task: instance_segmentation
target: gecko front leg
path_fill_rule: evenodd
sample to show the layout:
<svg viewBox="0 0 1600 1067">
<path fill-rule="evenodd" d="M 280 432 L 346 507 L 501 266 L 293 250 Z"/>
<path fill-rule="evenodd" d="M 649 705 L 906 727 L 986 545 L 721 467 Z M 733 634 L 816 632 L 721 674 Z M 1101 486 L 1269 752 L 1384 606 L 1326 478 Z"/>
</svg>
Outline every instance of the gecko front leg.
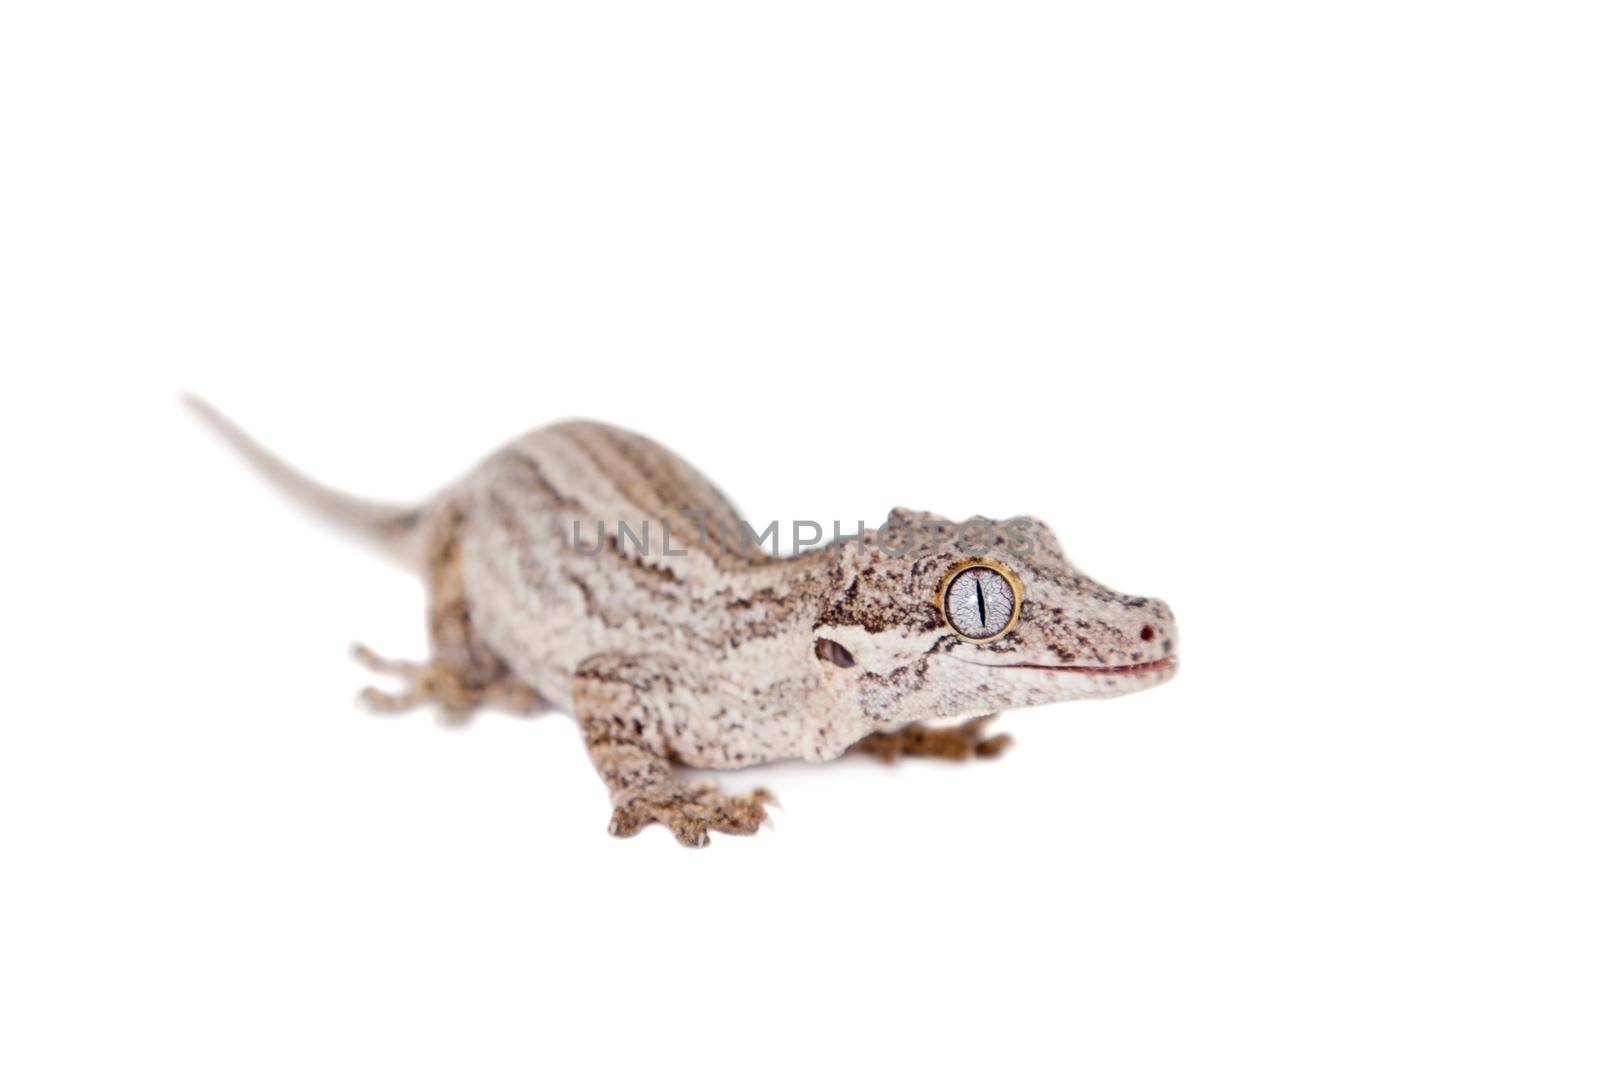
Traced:
<svg viewBox="0 0 1600 1067">
<path fill-rule="evenodd" d="M 591 759 L 608 788 L 614 808 L 609 830 L 614 836 L 631 836 L 652 822 L 665 825 L 684 846 L 705 847 L 711 831 L 740 835 L 754 834 L 766 819 L 764 805 L 774 798 L 763 788 L 741 796 L 728 796 L 713 783 L 684 783 L 672 764 L 694 715 L 705 713 L 696 705 L 705 695 L 669 657 L 604 654 L 587 658 L 576 670 L 573 688 L 573 709 Z"/>
</svg>

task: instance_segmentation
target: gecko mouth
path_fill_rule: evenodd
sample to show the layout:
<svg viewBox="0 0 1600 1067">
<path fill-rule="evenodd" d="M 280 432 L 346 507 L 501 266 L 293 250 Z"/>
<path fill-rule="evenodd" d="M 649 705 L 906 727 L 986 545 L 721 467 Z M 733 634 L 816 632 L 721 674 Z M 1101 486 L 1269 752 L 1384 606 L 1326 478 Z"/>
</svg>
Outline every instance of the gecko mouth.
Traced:
<svg viewBox="0 0 1600 1067">
<path fill-rule="evenodd" d="M 997 669 L 1019 669 L 1095 675 L 1132 674 L 1149 673 L 1174 668 L 1177 664 L 1177 656 L 1167 656 L 1158 660 L 1133 664 L 1105 666 L 1071 665 L 1019 664 L 978 664 Z"/>
</svg>

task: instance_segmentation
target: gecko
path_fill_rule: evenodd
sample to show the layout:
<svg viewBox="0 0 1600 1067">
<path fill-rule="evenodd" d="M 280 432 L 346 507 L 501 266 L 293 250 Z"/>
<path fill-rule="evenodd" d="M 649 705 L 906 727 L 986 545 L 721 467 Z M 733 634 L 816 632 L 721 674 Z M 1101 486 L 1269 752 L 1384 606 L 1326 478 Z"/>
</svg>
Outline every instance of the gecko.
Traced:
<svg viewBox="0 0 1600 1067">
<path fill-rule="evenodd" d="M 762 827 L 773 796 L 763 788 L 736 795 L 684 775 L 685 768 L 729 769 L 787 760 L 830 761 L 849 752 L 956 759 L 999 755 L 1010 738 L 984 732 L 999 711 L 1142 691 L 1174 677 L 1177 665 L 1174 614 L 1162 600 L 1124 595 L 1092 580 L 1069 562 L 1053 532 L 1038 518 L 950 520 L 931 512 L 896 507 L 883 525 L 788 555 L 778 555 L 714 485 L 680 457 L 640 435 L 593 421 L 562 422 L 532 431 L 495 452 L 456 482 L 417 506 L 379 503 L 337 492 L 290 467 L 202 399 L 187 397 L 188 406 L 274 485 L 317 515 L 374 544 L 425 582 L 430 656 L 425 662 L 391 661 L 357 645 L 355 654 L 369 669 L 398 678 L 397 691 L 363 690 L 367 705 L 387 712 L 434 704 L 451 723 L 488 705 L 524 713 L 555 707 L 571 712 L 612 805 L 609 833 L 626 837 L 659 823 L 685 846 L 704 847 L 713 832 L 748 836 Z"/>
</svg>

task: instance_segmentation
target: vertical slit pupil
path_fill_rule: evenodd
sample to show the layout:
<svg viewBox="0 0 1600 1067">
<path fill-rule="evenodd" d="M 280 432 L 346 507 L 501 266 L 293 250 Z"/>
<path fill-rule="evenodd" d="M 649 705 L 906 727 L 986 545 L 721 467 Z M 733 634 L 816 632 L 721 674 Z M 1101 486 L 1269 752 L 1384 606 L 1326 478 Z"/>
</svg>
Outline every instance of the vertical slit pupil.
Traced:
<svg viewBox="0 0 1600 1067">
<path fill-rule="evenodd" d="M 986 603 L 983 588 L 982 575 L 974 575 L 975 587 L 980 626 L 987 628 Z"/>
</svg>

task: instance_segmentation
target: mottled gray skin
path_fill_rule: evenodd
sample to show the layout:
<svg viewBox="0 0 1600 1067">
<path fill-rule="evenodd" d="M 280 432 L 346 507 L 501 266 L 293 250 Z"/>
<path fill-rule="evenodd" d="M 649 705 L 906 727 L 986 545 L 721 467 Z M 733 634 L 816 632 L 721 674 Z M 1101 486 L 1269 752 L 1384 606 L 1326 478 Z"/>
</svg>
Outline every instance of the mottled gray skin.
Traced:
<svg viewBox="0 0 1600 1067">
<path fill-rule="evenodd" d="M 573 712 L 614 801 L 613 833 L 629 834 L 652 821 L 664 823 L 687 845 L 705 844 L 708 830 L 750 833 L 761 823 L 763 793 L 737 798 L 681 782 L 672 767 L 732 768 L 786 759 L 831 760 L 867 736 L 901 726 L 1081 698 L 1123 695 L 1159 684 L 1176 672 L 1176 627 L 1164 602 L 1115 593 L 1075 570 L 1044 523 L 1030 517 L 998 522 L 980 555 L 1008 567 L 1022 582 L 1022 609 L 1015 629 L 989 644 L 964 641 L 947 628 L 935 601 L 941 581 L 954 565 L 975 554 L 954 543 L 958 524 L 931 514 L 898 509 L 890 516 L 922 533 L 910 552 L 868 537 L 779 559 L 739 536 L 742 519 L 701 474 L 659 445 L 620 429 L 584 421 L 549 426 L 512 443 L 419 510 L 352 502 L 305 481 L 266 454 L 207 407 L 196 406 L 274 480 L 323 512 L 374 534 L 423 570 L 432 591 L 434 666 L 457 691 L 479 692 L 508 679 Z M 619 519 L 637 534 L 648 519 L 647 548 L 616 537 Z M 836 643 L 849 655 L 820 655 L 819 638 Z"/>
</svg>

